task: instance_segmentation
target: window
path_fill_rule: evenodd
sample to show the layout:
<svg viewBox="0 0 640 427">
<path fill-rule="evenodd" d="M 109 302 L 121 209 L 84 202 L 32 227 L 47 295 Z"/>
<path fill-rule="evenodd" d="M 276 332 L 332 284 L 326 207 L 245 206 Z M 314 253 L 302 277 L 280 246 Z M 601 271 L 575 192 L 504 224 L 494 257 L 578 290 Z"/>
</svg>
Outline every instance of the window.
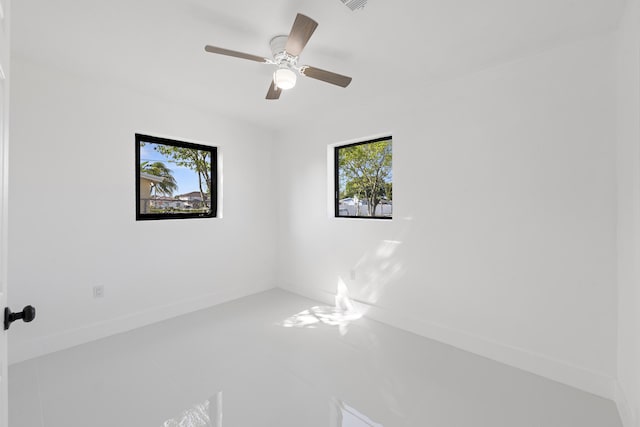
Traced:
<svg viewBox="0 0 640 427">
<path fill-rule="evenodd" d="M 335 162 L 335 217 L 391 219 L 393 210 L 392 191 L 392 138 L 390 136 L 341 146 L 334 147 Z"/>
<path fill-rule="evenodd" d="M 217 208 L 217 148 L 209 146 L 144 135 L 136 134 L 136 220 L 145 220 L 215 217 Z"/>
</svg>

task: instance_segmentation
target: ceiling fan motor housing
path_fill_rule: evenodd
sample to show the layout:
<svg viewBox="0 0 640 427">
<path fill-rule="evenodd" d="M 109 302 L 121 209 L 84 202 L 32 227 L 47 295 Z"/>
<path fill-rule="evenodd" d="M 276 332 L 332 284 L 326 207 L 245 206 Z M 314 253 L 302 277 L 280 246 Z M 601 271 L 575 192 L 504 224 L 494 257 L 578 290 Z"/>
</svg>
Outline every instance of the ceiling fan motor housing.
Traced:
<svg viewBox="0 0 640 427">
<path fill-rule="evenodd" d="M 285 47 L 288 39 L 288 35 L 280 35 L 273 37 L 270 42 L 270 44 L 272 52 L 274 58 L 285 51 Z"/>
<path fill-rule="evenodd" d="M 285 50 L 285 46 L 287 42 L 288 36 L 281 35 L 273 38 L 270 43 L 274 59 L 274 63 L 280 68 L 287 68 L 293 71 L 299 72 L 297 65 L 298 57 L 290 54 Z"/>
</svg>

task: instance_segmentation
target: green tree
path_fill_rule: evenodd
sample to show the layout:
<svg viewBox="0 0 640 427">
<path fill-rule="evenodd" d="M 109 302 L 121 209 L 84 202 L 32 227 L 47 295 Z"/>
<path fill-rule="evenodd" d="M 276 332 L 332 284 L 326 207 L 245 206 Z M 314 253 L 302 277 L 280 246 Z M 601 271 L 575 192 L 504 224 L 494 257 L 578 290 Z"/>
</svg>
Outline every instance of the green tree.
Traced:
<svg viewBox="0 0 640 427">
<path fill-rule="evenodd" d="M 186 167 L 196 172 L 198 176 L 199 186 L 199 190 L 204 206 L 209 207 L 209 200 L 211 192 L 211 178 L 210 174 L 211 168 L 211 159 L 210 152 L 196 149 L 164 145 L 155 145 L 154 149 L 164 155 L 164 156 L 173 160 L 177 166 Z"/>
<path fill-rule="evenodd" d="M 163 178 L 162 182 L 152 184 L 152 189 L 156 195 L 159 193 L 170 197 L 178 187 L 172 172 L 164 163 L 159 161 L 154 162 L 144 161 L 140 164 L 141 171 L 156 176 Z"/>
<path fill-rule="evenodd" d="M 374 216 L 376 209 L 383 197 L 391 201 L 392 155 L 392 140 L 385 140 L 340 148 L 338 154 L 338 163 L 340 182 L 340 189 L 341 197 L 352 197 L 356 196 L 360 199 L 366 200 L 369 216 Z"/>
</svg>

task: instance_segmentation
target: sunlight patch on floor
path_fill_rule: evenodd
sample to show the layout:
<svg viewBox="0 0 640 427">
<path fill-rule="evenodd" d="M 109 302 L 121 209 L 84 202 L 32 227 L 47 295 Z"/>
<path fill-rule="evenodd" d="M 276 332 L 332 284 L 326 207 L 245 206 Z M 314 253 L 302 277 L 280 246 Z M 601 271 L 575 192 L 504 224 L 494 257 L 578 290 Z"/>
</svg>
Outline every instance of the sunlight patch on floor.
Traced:
<svg viewBox="0 0 640 427">
<path fill-rule="evenodd" d="M 349 323 L 361 318 L 362 314 L 355 307 L 349 296 L 348 289 L 343 280 L 339 278 L 335 300 L 335 306 L 315 306 L 300 312 L 284 320 L 280 325 L 287 328 L 295 327 L 300 328 L 314 328 L 321 324 L 338 327 L 341 335 L 346 335 Z"/>
</svg>

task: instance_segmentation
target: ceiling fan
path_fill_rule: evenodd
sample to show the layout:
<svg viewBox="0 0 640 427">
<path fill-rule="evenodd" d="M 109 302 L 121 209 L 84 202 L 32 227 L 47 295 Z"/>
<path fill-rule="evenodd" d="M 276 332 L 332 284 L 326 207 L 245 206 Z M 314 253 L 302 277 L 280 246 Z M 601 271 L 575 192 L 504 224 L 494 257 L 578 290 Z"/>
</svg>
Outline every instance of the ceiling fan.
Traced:
<svg viewBox="0 0 640 427">
<path fill-rule="evenodd" d="M 318 25 L 316 21 L 302 14 L 297 14 L 289 35 L 280 35 L 275 37 L 270 41 L 273 57 L 272 59 L 208 45 L 204 48 L 208 52 L 245 59 L 277 66 L 265 99 L 272 100 L 278 99 L 282 91 L 294 87 L 298 74 L 342 87 L 347 87 L 353 78 L 306 65 L 298 66 L 299 56 Z"/>
</svg>

